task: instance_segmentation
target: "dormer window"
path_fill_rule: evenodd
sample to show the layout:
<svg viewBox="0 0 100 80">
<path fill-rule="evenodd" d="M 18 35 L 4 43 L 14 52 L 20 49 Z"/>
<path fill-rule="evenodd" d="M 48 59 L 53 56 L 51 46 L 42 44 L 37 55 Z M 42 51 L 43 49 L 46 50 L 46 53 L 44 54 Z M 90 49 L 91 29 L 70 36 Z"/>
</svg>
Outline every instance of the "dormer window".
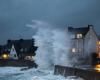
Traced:
<svg viewBox="0 0 100 80">
<path fill-rule="evenodd" d="M 77 38 L 82 38 L 82 34 L 77 34 Z"/>
</svg>

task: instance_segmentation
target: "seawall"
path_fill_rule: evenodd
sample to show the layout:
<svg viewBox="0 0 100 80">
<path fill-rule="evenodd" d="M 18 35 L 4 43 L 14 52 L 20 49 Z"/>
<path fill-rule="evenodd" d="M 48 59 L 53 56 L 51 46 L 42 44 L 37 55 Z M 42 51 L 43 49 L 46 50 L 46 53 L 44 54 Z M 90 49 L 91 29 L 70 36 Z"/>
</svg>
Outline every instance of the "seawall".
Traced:
<svg viewBox="0 0 100 80">
<path fill-rule="evenodd" d="M 23 60 L 9 60 L 11 59 L 8 60 L 0 59 L 0 67 L 37 67 L 37 65 L 33 62 L 35 61 Z"/>
<path fill-rule="evenodd" d="M 100 80 L 100 72 L 98 72 L 94 70 L 87 70 L 75 68 L 71 67 L 68 67 L 56 65 L 55 66 L 54 74 L 57 75 L 61 75 L 65 77 L 70 76 L 77 76 L 81 77 L 86 80 Z"/>
</svg>

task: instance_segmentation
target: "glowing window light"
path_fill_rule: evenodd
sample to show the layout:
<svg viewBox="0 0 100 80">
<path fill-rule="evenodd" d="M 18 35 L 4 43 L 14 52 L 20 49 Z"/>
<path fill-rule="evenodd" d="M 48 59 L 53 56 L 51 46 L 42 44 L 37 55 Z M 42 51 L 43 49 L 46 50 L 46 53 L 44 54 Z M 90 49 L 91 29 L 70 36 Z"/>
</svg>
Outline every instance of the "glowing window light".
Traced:
<svg viewBox="0 0 100 80">
<path fill-rule="evenodd" d="M 100 58 L 100 41 L 98 41 L 98 58 Z"/>
<path fill-rule="evenodd" d="M 4 54 L 2 55 L 3 59 L 8 59 L 8 55 L 6 54 Z"/>
<path fill-rule="evenodd" d="M 100 58 L 100 51 L 98 54 L 98 58 Z"/>
<path fill-rule="evenodd" d="M 77 38 L 82 38 L 82 34 L 77 34 Z"/>
<path fill-rule="evenodd" d="M 74 48 L 72 48 L 72 52 L 75 53 L 76 51 L 76 49 Z"/>
<path fill-rule="evenodd" d="M 99 72 L 100 72 L 100 64 L 98 64 L 97 66 L 96 64 L 95 70 Z"/>
<path fill-rule="evenodd" d="M 98 43 L 100 46 L 100 41 Z"/>
</svg>

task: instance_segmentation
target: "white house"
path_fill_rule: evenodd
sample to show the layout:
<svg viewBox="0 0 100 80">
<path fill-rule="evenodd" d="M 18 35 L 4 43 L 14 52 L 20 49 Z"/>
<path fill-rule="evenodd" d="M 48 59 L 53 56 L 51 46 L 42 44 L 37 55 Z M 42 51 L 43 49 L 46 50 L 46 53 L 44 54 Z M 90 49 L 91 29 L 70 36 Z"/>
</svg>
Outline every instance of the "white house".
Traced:
<svg viewBox="0 0 100 80">
<path fill-rule="evenodd" d="M 13 44 L 12 46 L 9 57 L 11 58 L 9 59 L 18 59 L 17 53 Z"/>
<path fill-rule="evenodd" d="M 88 61 L 87 59 L 87 63 L 91 64 L 91 59 L 92 53 L 98 53 L 98 43 L 97 45 L 98 41 L 98 37 L 92 25 L 88 25 L 88 27 L 82 27 L 78 28 L 68 27 L 68 31 L 71 37 L 71 48 L 70 52 L 75 55 L 82 56 L 80 57 L 85 57 L 86 58 L 87 56 Z"/>
</svg>

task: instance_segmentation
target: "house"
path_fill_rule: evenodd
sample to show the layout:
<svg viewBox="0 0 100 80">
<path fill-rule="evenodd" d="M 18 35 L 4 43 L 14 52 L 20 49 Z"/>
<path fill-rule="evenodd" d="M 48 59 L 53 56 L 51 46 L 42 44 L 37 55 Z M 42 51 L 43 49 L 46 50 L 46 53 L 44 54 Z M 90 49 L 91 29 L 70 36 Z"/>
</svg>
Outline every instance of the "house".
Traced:
<svg viewBox="0 0 100 80">
<path fill-rule="evenodd" d="M 6 45 L 2 46 L 1 55 L 1 59 L 8 59 L 21 60 L 32 60 L 30 61 L 34 60 L 35 52 L 37 48 L 37 47 L 34 46 L 34 39 L 22 39 L 18 40 L 8 40 Z"/>
<path fill-rule="evenodd" d="M 88 61 L 86 62 L 89 64 L 91 64 L 91 57 L 93 53 L 98 53 L 98 43 L 97 45 L 98 41 L 98 37 L 92 25 L 88 25 L 87 27 L 82 27 L 78 28 L 68 27 L 68 31 L 71 37 L 71 46 L 70 53 L 74 54 L 75 55 L 80 56 L 84 58 L 87 58 Z"/>
<path fill-rule="evenodd" d="M 18 59 L 17 53 L 15 48 L 13 44 L 12 46 L 9 54 L 9 58 L 12 59 Z"/>
<path fill-rule="evenodd" d="M 98 42 L 98 54 L 94 54 L 93 57 L 95 60 L 96 58 L 96 65 L 99 64 L 100 64 L 100 36 L 98 36 L 99 41 Z M 95 64 L 95 61 L 94 62 Z M 100 69 L 100 66 L 99 67 Z"/>
</svg>

